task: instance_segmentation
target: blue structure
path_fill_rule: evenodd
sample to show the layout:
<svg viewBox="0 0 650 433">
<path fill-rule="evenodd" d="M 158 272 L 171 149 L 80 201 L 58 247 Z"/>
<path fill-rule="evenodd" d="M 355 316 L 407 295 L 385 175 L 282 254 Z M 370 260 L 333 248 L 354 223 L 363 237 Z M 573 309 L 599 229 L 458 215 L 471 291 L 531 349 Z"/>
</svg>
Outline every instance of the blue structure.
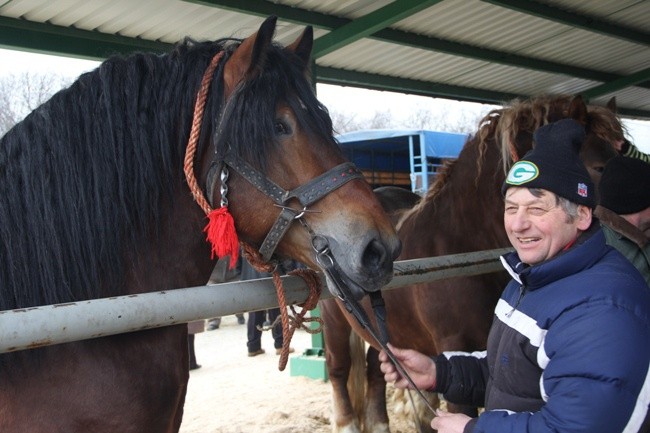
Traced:
<svg viewBox="0 0 650 433">
<path fill-rule="evenodd" d="M 468 138 L 468 134 L 442 132 L 427 130 L 406 130 L 378 129 L 357 131 L 339 135 L 336 138 L 347 157 L 363 171 L 369 183 L 374 187 L 386 185 L 410 186 L 411 190 L 420 194 L 424 194 L 435 177 L 437 171 L 445 159 L 456 159 Z"/>
</svg>

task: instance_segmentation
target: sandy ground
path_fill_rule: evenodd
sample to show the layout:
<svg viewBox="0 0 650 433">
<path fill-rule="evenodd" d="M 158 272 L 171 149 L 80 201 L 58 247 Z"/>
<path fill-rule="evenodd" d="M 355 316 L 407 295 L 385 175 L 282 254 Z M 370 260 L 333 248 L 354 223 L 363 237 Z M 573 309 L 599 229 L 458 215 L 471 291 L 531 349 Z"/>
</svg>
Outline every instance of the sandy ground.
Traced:
<svg viewBox="0 0 650 433">
<path fill-rule="evenodd" d="M 179 433 L 302 433 L 306 432 L 321 433 L 330 433 L 331 389 L 329 382 L 301 376 L 291 376 L 290 360 L 283 372 L 278 371 L 278 360 L 270 333 L 266 332 L 262 335 L 262 346 L 267 353 L 251 358 L 247 356 L 246 341 L 246 325 L 238 325 L 234 315 L 223 318 L 220 329 L 196 334 L 196 354 L 200 369 L 191 371 L 183 422 Z M 297 330 L 294 335 L 291 346 L 295 348 L 295 352 L 291 357 L 301 355 L 305 349 L 312 348 L 312 336 L 305 331 Z M 391 420 L 391 432 L 396 433 L 408 433 L 417 431 L 411 421 L 403 419 Z"/>
</svg>

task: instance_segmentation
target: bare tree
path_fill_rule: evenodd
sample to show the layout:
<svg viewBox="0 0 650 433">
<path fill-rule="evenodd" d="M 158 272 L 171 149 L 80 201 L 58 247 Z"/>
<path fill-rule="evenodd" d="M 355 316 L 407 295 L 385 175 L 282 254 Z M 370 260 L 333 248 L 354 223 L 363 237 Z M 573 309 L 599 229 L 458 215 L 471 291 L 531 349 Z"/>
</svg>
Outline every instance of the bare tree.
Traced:
<svg viewBox="0 0 650 433">
<path fill-rule="evenodd" d="M 4 135 L 11 128 L 28 114 L 50 98 L 53 94 L 63 87 L 69 84 L 69 80 L 60 75 L 33 73 L 26 72 L 16 75 L 12 75 L 0 77 L 0 136 Z"/>
<path fill-rule="evenodd" d="M 341 134 L 352 131 L 363 129 L 360 123 L 356 120 L 356 115 L 334 110 L 329 112 L 331 117 L 334 131 L 335 134 Z"/>
<path fill-rule="evenodd" d="M 384 111 L 375 111 L 374 115 L 371 117 L 367 127 L 369 129 L 387 129 L 396 127 L 394 123 L 392 114 L 390 110 L 386 110 Z"/>
<path fill-rule="evenodd" d="M 404 127 L 416 129 L 426 129 L 447 132 L 470 133 L 477 129 L 479 121 L 492 107 L 487 107 L 482 112 L 471 112 L 462 108 L 453 110 L 453 117 L 449 115 L 450 110 L 433 110 L 425 108 L 419 108 L 412 112 L 403 122 Z"/>
</svg>

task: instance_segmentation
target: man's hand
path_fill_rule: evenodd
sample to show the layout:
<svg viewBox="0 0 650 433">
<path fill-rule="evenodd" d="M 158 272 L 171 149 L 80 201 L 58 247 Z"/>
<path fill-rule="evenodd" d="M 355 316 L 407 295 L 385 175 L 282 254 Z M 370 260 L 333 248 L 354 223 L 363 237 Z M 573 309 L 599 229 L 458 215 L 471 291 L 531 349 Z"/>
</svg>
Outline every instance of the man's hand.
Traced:
<svg viewBox="0 0 650 433">
<path fill-rule="evenodd" d="M 436 378 L 436 371 L 435 364 L 431 358 L 421 353 L 414 350 L 396 348 L 389 344 L 389 348 L 402 367 L 411 378 L 416 386 L 420 389 L 428 390 L 434 387 Z M 387 383 L 394 382 L 395 387 L 401 389 L 412 388 L 406 378 L 402 377 L 385 352 L 381 351 L 378 358 L 381 362 L 380 369 L 384 374 L 384 378 Z"/>
<path fill-rule="evenodd" d="M 463 433 L 465 427 L 471 418 L 463 414 L 454 414 L 438 409 L 436 411 L 436 415 L 431 422 L 431 427 L 441 433 Z"/>
</svg>

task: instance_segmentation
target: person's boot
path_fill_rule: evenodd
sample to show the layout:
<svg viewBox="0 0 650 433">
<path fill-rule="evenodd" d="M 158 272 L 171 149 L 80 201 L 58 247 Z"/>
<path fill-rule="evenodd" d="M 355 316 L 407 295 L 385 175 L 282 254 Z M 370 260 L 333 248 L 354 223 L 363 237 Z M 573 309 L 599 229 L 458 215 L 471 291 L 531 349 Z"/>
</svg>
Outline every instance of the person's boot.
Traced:
<svg viewBox="0 0 650 433">
<path fill-rule="evenodd" d="M 219 317 L 208 320 L 208 324 L 207 329 L 210 330 L 212 330 L 219 329 L 221 321 L 221 318 Z"/>
</svg>

